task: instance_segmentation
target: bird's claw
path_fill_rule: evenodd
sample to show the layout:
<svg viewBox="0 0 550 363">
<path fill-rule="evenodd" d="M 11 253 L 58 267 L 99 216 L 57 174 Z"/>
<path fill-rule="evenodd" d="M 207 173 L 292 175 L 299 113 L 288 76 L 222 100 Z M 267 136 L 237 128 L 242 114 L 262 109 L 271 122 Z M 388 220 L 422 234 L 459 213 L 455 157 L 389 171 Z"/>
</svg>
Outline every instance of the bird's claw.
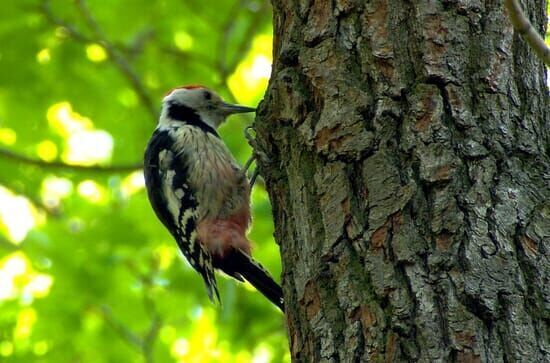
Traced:
<svg viewBox="0 0 550 363">
<path fill-rule="evenodd" d="M 255 130 L 253 126 L 250 125 L 245 128 L 244 133 L 246 139 L 253 149 L 257 149 L 257 143 L 255 139 L 255 136 L 251 135 L 250 130 L 253 130 L 255 133 Z"/>
<path fill-rule="evenodd" d="M 267 154 L 260 149 L 254 135 L 253 136 L 252 132 L 256 133 L 254 127 L 250 125 L 245 128 L 244 133 L 245 137 L 250 145 L 253 149 L 253 154 L 248 160 L 244 166 L 242 170 L 246 173 L 254 160 L 261 160 L 263 164 L 268 164 L 270 160 L 267 156 Z M 259 174 L 258 168 L 256 167 L 253 172 L 249 180 L 251 190 Z"/>
</svg>

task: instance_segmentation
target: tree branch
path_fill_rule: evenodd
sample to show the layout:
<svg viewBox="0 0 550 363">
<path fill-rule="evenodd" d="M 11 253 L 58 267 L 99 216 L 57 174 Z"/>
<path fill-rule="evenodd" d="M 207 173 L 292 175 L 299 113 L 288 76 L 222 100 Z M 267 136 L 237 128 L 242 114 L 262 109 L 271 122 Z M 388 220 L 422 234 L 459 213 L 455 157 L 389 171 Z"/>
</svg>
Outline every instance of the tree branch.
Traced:
<svg viewBox="0 0 550 363">
<path fill-rule="evenodd" d="M 122 323 L 116 319 L 114 315 L 108 306 L 104 305 L 100 306 L 100 311 L 104 319 L 113 329 L 116 333 L 133 346 L 141 350 L 142 348 L 143 342 L 141 338 Z"/>
<path fill-rule="evenodd" d="M 0 157 L 6 160 L 39 167 L 45 169 L 63 169 L 79 171 L 85 171 L 103 173 L 120 173 L 136 171 L 142 168 L 142 163 L 137 163 L 133 164 L 113 166 L 88 165 L 73 165 L 58 161 L 48 162 L 37 159 L 35 159 L 19 154 L 9 150 L 0 148 Z"/>
<path fill-rule="evenodd" d="M 56 26 L 62 27 L 67 33 L 70 37 L 80 42 L 85 43 L 91 43 L 95 41 L 92 38 L 86 35 L 79 30 L 71 24 L 55 16 L 50 6 L 50 0 L 45 0 L 40 4 L 39 9 L 40 11 L 50 23 Z"/>
<path fill-rule="evenodd" d="M 142 353 L 144 356 L 147 363 L 152 363 L 153 359 L 154 345 L 158 336 L 158 334 L 163 324 L 162 320 L 158 312 L 156 307 L 155 302 L 149 295 L 149 289 L 152 287 L 148 285 L 144 285 L 144 292 L 143 296 L 145 308 L 148 312 L 150 316 L 151 320 L 149 327 L 145 334 L 144 333 L 142 348 Z"/>
<path fill-rule="evenodd" d="M 84 20 L 95 36 L 96 41 L 103 46 L 113 63 L 127 79 L 142 102 L 143 105 L 155 120 L 157 116 L 157 110 L 140 78 L 131 66 L 114 45 L 110 42 L 89 10 L 85 0 L 76 0 L 75 4 Z"/>
<path fill-rule="evenodd" d="M 116 48 L 121 50 L 127 57 L 130 60 L 134 59 L 134 58 L 142 53 L 144 48 L 146 44 L 156 38 L 156 30 L 153 28 L 146 28 L 136 34 L 132 40 L 129 44 L 115 44 Z"/>
<path fill-rule="evenodd" d="M 229 39 L 236 22 L 237 22 L 237 15 L 241 8 L 241 4 L 242 0 L 236 0 L 231 8 L 221 29 L 220 30 L 221 36 L 218 43 L 217 69 L 221 79 L 223 83 L 231 72 L 226 65 L 225 61 L 227 58 L 227 46 L 229 43 Z"/>
<path fill-rule="evenodd" d="M 211 59 L 210 60 L 208 55 L 199 54 L 196 52 L 186 52 L 173 47 L 159 46 L 159 50 L 163 53 L 170 56 L 175 57 L 183 61 L 189 62 L 193 62 L 206 68 L 211 71 L 217 67 Z"/>
<path fill-rule="evenodd" d="M 143 83 L 138 75 L 133 69 L 128 61 L 113 43 L 109 41 L 88 9 L 84 0 L 76 0 L 75 5 L 89 28 L 93 32 L 94 36 L 89 36 L 79 30 L 73 25 L 55 16 L 50 7 L 50 0 L 45 0 L 41 3 L 40 10 L 51 24 L 64 28 L 72 39 L 84 43 L 97 43 L 103 46 L 113 64 L 128 81 L 138 96 L 141 102 L 155 121 L 157 117 L 157 110 Z M 144 38 L 151 37 L 146 31 Z"/>
<path fill-rule="evenodd" d="M 24 190 L 24 187 L 19 187 L 14 184 L 10 184 L 5 181 L 0 181 L 0 186 L 10 190 L 14 194 L 23 196 L 25 198 L 37 209 L 43 211 L 51 217 L 60 217 L 61 215 L 60 209 L 56 207 L 49 207 L 42 202 L 39 198 L 31 194 Z"/>
<path fill-rule="evenodd" d="M 223 63 L 223 60 L 227 57 L 225 44 L 227 44 L 230 32 L 233 27 L 237 17 L 236 14 L 241 8 L 241 0 L 238 0 L 231 9 L 231 13 L 224 24 L 222 32 L 225 35 L 219 39 L 218 46 L 218 60 L 215 67 L 220 79 L 220 83 L 219 85 L 224 87 L 231 103 L 237 101 L 235 96 L 228 85 L 228 77 L 234 72 L 252 43 L 253 37 L 257 30 L 262 18 L 262 16 L 268 8 L 268 2 L 262 2 L 259 9 L 255 14 L 245 31 L 245 34 L 242 38 L 238 46 L 238 50 L 229 64 Z M 246 113 L 239 116 L 245 118 L 248 123 L 252 123 L 254 117 Z"/>
<path fill-rule="evenodd" d="M 232 74 L 244 55 L 248 50 L 264 14 L 268 7 L 269 2 L 262 2 L 259 9 L 255 13 L 247 27 L 244 34 L 241 39 L 233 58 L 230 62 L 223 62 L 228 58 L 227 53 L 227 48 L 233 27 L 234 28 L 237 21 L 237 14 L 242 10 L 242 0 L 238 0 L 230 10 L 230 12 L 225 22 L 220 31 L 222 35 L 218 42 L 218 59 L 216 65 L 222 84 L 225 83 L 226 79 Z"/>
<path fill-rule="evenodd" d="M 141 351 L 145 359 L 146 363 L 153 363 L 154 357 L 154 345 L 158 336 L 158 334 L 163 325 L 163 321 L 159 313 L 154 299 L 150 295 L 154 286 L 155 277 L 159 271 L 159 260 L 153 256 L 151 260 L 150 268 L 146 273 L 142 273 L 132 260 L 127 260 L 126 265 L 130 272 L 139 280 L 142 285 L 142 297 L 145 311 L 151 319 L 149 327 L 142 337 Z"/>
<path fill-rule="evenodd" d="M 143 284 L 143 300 L 146 312 L 150 315 L 151 321 L 147 330 L 141 337 L 116 318 L 108 306 L 104 305 L 100 307 L 100 310 L 104 319 L 113 329 L 118 335 L 132 346 L 141 352 L 146 363 L 154 363 L 154 345 L 158 336 L 158 334 L 163 325 L 163 321 L 158 313 L 154 300 L 149 295 L 151 287 L 150 282 L 143 280 L 144 279 L 150 280 L 152 276 L 138 277 Z"/>
<path fill-rule="evenodd" d="M 268 8 L 269 3 L 266 1 L 261 3 L 260 7 L 254 15 L 251 20 L 239 45 L 234 57 L 227 68 L 228 74 L 223 78 L 227 78 L 230 74 L 234 72 L 236 68 L 239 64 L 242 59 L 244 54 L 246 54 L 250 47 L 260 24 L 263 16 L 265 12 Z"/>
<path fill-rule="evenodd" d="M 550 66 L 550 48 L 545 43 L 542 37 L 535 29 L 522 10 L 520 5 L 517 0 L 505 0 L 505 5 L 511 20 L 513 26 L 524 39 L 528 43 L 538 56 L 546 65 Z"/>
</svg>

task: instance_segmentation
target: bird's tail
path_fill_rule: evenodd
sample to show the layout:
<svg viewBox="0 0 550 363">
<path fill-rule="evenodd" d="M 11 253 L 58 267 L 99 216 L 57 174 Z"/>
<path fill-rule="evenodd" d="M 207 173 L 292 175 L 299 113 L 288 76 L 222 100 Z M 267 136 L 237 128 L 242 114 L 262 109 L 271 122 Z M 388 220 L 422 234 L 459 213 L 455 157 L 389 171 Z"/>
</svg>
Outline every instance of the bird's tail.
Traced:
<svg viewBox="0 0 550 363">
<path fill-rule="evenodd" d="M 240 249 L 232 249 L 230 253 L 232 254 L 230 258 L 224 258 L 224 261 L 231 261 L 231 265 L 220 266 L 223 271 L 237 278 L 241 276 L 251 284 L 269 300 L 284 312 L 284 304 L 282 288 L 273 280 L 268 271 L 255 261 L 250 256 Z"/>
</svg>

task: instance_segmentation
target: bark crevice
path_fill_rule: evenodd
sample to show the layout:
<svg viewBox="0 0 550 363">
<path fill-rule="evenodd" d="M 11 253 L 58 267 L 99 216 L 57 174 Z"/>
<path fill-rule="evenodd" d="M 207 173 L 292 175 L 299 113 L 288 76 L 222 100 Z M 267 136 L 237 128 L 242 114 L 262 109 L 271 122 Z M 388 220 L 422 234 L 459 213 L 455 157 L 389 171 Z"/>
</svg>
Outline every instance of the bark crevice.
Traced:
<svg viewBox="0 0 550 363">
<path fill-rule="evenodd" d="M 294 1 L 274 1 L 275 38 L 273 75 L 256 123 L 259 148 L 270 158 L 258 162 L 274 208 L 276 239 L 281 242 L 285 296 L 290 303 L 287 318 L 294 361 L 476 362 L 550 361 L 549 331 L 550 323 L 550 252 L 546 246 L 550 240 L 550 154 L 550 100 L 546 97 L 544 68 L 514 34 L 500 1 L 419 2 L 374 0 Z M 545 27 L 536 0 L 526 0 L 536 26 Z"/>
</svg>

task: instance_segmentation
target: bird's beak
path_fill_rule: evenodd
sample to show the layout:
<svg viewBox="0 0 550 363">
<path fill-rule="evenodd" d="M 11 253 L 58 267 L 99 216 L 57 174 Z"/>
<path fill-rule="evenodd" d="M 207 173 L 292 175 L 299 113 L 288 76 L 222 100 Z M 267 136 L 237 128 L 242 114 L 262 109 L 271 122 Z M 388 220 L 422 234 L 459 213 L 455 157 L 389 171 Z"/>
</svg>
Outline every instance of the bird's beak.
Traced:
<svg viewBox="0 0 550 363">
<path fill-rule="evenodd" d="M 226 103 L 222 103 L 221 107 L 220 108 L 228 115 L 232 114 L 241 113 L 253 112 L 256 110 L 255 108 L 238 105 L 230 104 Z"/>
</svg>

